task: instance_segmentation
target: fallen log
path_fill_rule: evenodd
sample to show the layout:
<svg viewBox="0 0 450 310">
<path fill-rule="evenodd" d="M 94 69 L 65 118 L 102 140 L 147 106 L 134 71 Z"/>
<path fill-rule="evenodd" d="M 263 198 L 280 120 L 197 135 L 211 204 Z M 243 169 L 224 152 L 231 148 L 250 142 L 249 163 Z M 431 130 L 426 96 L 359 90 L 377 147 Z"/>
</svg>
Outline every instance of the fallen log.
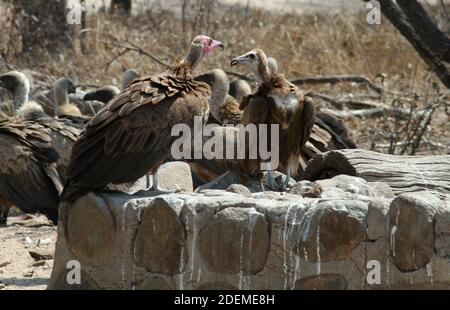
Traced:
<svg viewBox="0 0 450 310">
<path fill-rule="evenodd" d="M 304 179 L 312 181 L 330 178 L 340 174 L 360 177 L 370 182 L 383 182 L 389 185 L 396 195 L 406 192 L 428 191 L 437 195 L 442 198 L 446 198 L 450 197 L 450 155 L 434 156 L 403 156 L 389 155 L 366 150 L 356 149 L 352 150 L 337 150 L 315 155 L 307 164 L 303 177 Z"/>
</svg>

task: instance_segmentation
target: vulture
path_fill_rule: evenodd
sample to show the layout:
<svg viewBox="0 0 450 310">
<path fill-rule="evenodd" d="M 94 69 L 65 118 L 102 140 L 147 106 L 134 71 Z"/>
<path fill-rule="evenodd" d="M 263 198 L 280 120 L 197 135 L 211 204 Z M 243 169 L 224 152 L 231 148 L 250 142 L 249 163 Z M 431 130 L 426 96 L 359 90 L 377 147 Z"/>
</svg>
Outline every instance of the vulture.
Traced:
<svg viewBox="0 0 450 310">
<path fill-rule="evenodd" d="M 44 114 L 41 106 L 37 104 L 32 105 L 26 110 L 21 103 L 28 101 L 29 85 L 28 80 L 24 83 L 19 83 L 18 79 L 24 77 L 17 72 L 10 72 L 0 76 L 0 86 L 12 92 L 15 117 L 11 117 L 0 112 L 0 224 L 5 224 L 10 206 L 15 205 L 24 212 L 31 213 L 38 211 L 46 215 L 56 225 L 58 218 L 58 206 L 59 200 L 58 196 L 63 188 L 56 169 L 55 163 L 59 158 L 59 154 L 52 146 L 51 131 L 37 122 L 22 119 L 19 113 Z"/>
<path fill-rule="evenodd" d="M 95 100 L 105 104 L 107 103 L 120 93 L 120 89 L 115 86 L 111 85 L 107 85 L 92 91 L 85 94 L 83 98 L 84 101 L 91 101 Z"/>
<path fill-rule="evenodd" d="M 109 183 L 118 184 L 134 182 L 149 172 L 153 174 L 162 162 L 169 157 L 172 144 L 178 137 L 172 136 L 171 132 L 174 125 L 181 124 L 187 125 L 193 130 L 195 116 L 200 117 L 206 122 L 209 112 L 207 97 L 210 92 L 210 87 L 205 83 L 193 79 L 192 72 L 206 55 L 217 47 L 224 47 L 222 43 L 203 35 L 194 38 L 186 56 L 180 63 L 170 66 L 161 74 L 139 78 L 132 82 L 102 110 L 92 118 L 86 126 L 72 149 L 71 160 L 66 171 L 68 179 L 60 200 L 71 202 L 87 192 L 103 190 Z M 154 178 L 153 189 L 163 192 L 158 185 L 158 180 Z"/>
<path fill-rule="evenodd" d="M 84 101 L 98 101 L 104 104 L 106 104 L 119 94 L 121 90 L 117 87 L 112 85 L 107 85 L 92 91 L 85 94 L 83 98 Z M 137 71 L 133 69 L 127 69 L 122 75 L 122 89 L 125 89 L 130 83 L 136 79 L 139 75 Z M 96 109 L 96 113 L 97 113 L 99 109 Z"/>
<path fill-rule="evenodd" d="M 47 216 L 53 223 L 57 225 L 58 215 L 59 194 L 63 188 L 54 164 L 58 159 L 58 154 L 51 146 L 51 138 L 48 130 L 37 123 L 30 121 L 22 121 L 4 116 L 0 118 L 0 200 L 2 204 L 0 208 L 0 224 L 6 224 L 7 217 L 10 206 L 14 205 L 26 213 L 34 213 L 38 211 Z"/>
<path fill-rule="evenodd" d="M 239 123 L 242 117 L 242 111 L 240 110 L 239 103 L 235 98 L 228 94 L 229 92 L 230 85 L 228 77 L 224 71 L 220 69 L 215 69 L 205 74 L 195 77 L 195 80 L 207 83 L 211 89 L 211 97 L 209 98 L 210 112 L 209 123 L 214 123 L 223 125 L 230 124 L 235 124 Z"/>
<path fill-rule="evenodd" d="M 349 136 L 346 127 L 338 119 L 331 115 L 323 112 L 318 112 L 309 138 L 306 144 L 302 149 L 298 174 L 301 177 L 307 161 L 315 155 L 315 154 L 337 149 L 357 148 L 355 144 Z M 211 113 L 210 114 L 209 123 L 219 124 L 223 126 L 230 124 L 236 124 L 240 123 L 243 113 L 240 107 L 239 98 L 233 98 L 229 95 L 225 97 L 224 92 L 229 88 L 228 94 L 232 93 L 236 95 L 236 91 L 230 91 L 234 82 L 228 83 L 228 78 L 225 72 L 219 69 L 216 69 L 204 74 L 196 77 L 195 79 L 205 82 L 211 87 L 212 94 L 209 100 Z M 193 173 L 194 182 L 196 187 L 212 181 L 216 178 L 224 173 L 228 170 L 235 170 L 236 165 L 235 161 L 222 159 L 223 160 L 216 160 L 197 159 L 187 161 Z M 249 84 L 243 80 L 234 80 L 235 84 L 244 85 L 242 93 L 244 97 L 251 94 L 251 89 Z M 268 65 L 271 72 L 278 73 L 278 62 L 273 58 L 268 58 Z M 230 129 L 219 128 L 213 133 L 223 135 L 226 131 L 230 132 Z"/>
<path fill-rule="evenodd" d="M 75 94 L 76 88 L 72 80 L 68 78 L 59 78 L 53 85 L 52 89 L 45 92 L 39 93 L 31 98 L 33 102 L 35 102 L 39 104 L 43 107 L 44 111 L 47 115 L 54 115 L 56 114 L 55 110 L 58 106 L 64 110 L 70 113 L 76 113 L 81 114 L 79 110 L 77 111 L 76 107 L 69 103 L 69 94 Z"/>
<path fill-rule="evenodd" d="M 267 57 L 261 49 L 255 49 L 230 61 L 232 66 L 242 65 L 251 70 L 259 84 L 259 88 L 255 94 L 244 97 L 241 102 L 241 110 L 244 110 L 241 122 L 243 125 L 252 124 L 259 125 L 263 124 L 268 125 L 268 137 L 271 136 L 270 125 L 274 124 L 279 125 L 279 165 L 278 169 L 288 176 L 281 189 L 285 189 L 291 177 L 298 173 L 299 161 L 302 148 L 306 143 L 311 133 L 315 120 L 315 109 L 314 104 L 310 98 L 304 96 L 303 92 L 290 82 L 282 75 L 270 70 Z M 245 159 L 241 164 L 242 171 L 251 175 L 260 174 L 261 160 Z M 269 185 L 274 189 L 279 187 L 276 183 L 270 170 L 269 172 Z"/>
<path fill-rule="evenodd" d="M 316 154 L 337 149 L 347 149 L 356 148 L 356 145 L 350 137 L 344 124 L 334 116 L 328 113 L 319 111 L 316 114 L 315 122 L 308 140 L 305 146 L 302 150 L 300 160 L 299 173 L 302 174 L 306 165 L 306 162 Z M 272 58 L 268 58 L 268 63 L 270 71 L 274 73 L 278 73 L 278 63 L 276 59 Z M 307 100 L 312 100 L 307 95 L 306 96 Z"/>
<path fill-rule="evenodd" d="M 58 114 L 58 118 L 53 117 L 46 114 L 42 106 L 35 102 L 28 100 L 30 88 L 29 82 L 27 78 L 23 73 L 16 71 L 12 71 L 7 73 L 0 75 L 1 86 L 9 90 L 13 97 L 14 114 L 17 119 L 24 121 L 32 121 L 39 124 L 47 130 L 51 140 L 51 145 L 58 153 L 60 157 L 56 164 L 58 171 L 62 180 L 65 180 L 65 169 L 69 161 L 71 148 L 87 121 L 88 120 L 80 115 L 67 100 L 67 92 L 58 94 L 58 90 L 55 92 L 57 100 L 57 106 L 52 110 Z"/>
<path fill-rule="evenodd" d="M 239 101 L 244 97 L 251 94 L 252 90 L 250 85 L 247 81 L 240 79 L 235 79 L 237 80 L 232 81 L 229 86 L 229 95 Z"/>
</svg>

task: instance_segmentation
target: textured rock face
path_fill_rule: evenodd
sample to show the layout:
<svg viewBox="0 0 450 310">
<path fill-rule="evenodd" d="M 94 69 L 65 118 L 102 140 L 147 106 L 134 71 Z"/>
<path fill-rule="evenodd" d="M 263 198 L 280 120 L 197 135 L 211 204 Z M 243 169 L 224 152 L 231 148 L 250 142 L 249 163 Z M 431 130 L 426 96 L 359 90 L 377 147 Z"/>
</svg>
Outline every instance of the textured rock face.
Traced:
<svg viewBox="0 0 450 310">
<path fill-rule="evenodd" d="M 210 189 L 195 193 L 181 193 L 152 197 L 129 196 L 120 194 L 88 195 L 81 198 L 72 206 L 62 204 L 55 263 L 49 288 L 54 289 L 319 289 L 370 289 L 429 288 L 450 289 L 449 224 L 450 209 L 448 203 L 426 193 L 405 194 L 392 199 L 370 190 L 372 186 L 362 183 L 368 191 L 356 193 L 353 186 L 340 186 L 342 193 L 338 197 L 307 198 L 294 194 L 269 192 L 251 193 L 241 186 L 233 186 L 227 190 Z M 69 285 L 66 279 L 71 270 L 66 264 L 71 261 L 78 261 L 81 266 L 81 283 Z M 359 180 L 346 179 L 357 187 Z"/>
<path fill-rule="evenodd" d="M 406 194 L 399 195 L 392 203 L 388 213 L 391 234 L 390 241 L 391 253 L 396 264 L 402 271 L 412 271 L 420 269 L 430 262 L 434 252 L 434 220 L 437 209 L 443 208 L 443 202 L 434 196 L 425 192 Z"/>
</svg>

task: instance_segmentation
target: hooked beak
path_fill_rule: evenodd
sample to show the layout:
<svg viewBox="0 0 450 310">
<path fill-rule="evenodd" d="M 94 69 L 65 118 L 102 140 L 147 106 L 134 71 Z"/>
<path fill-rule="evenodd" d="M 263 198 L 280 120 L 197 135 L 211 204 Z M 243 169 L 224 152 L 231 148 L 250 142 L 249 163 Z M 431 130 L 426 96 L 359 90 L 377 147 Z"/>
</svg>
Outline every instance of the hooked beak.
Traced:
<svg viewBox="0 0 450 310">
<path fill-rule="evenodd" d="M 215 40 L 213 40 L 210 45 L 211 49 L 213 49 L 218 47 L 222 49 L 223 51 L 225 48 L 225 47 L 223 43 L 219 41 Z"/>
<path fill-rule="evenodd" d="M 231 66 L 235 66 L 240 64 L 248 62 L 248 60 L 247 56 L 243 55 L 244 56 L 240 56 L 235 58 L 231 60 Z"/>
</svg>

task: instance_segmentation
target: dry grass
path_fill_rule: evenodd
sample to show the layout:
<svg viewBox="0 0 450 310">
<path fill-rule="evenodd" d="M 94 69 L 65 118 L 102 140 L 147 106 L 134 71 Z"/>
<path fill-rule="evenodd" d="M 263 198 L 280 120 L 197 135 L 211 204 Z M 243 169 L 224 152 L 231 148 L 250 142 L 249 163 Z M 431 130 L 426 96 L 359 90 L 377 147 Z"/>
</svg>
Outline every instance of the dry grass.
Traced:
<svg viewBox="0 0 450 310">
<path fill-rule="evenodd" d="M 89 18 L 88 54 L 84 55 L 77 49 L 67 49 L 58 54 L 51 54 L 45 51 L 24 55 L 14 60 L 12 66 L 18 68 L 30 68 L 41 74 L 38 78 L 48 83 L 60 76 L 71 76 L 77 83 L 98 85 L 109 84 L 120 85 L 120 74 L 124 68 L 134 68 L 143 74 L 161 73 L 164 67 L 145 55 L 130 51 L 122 55 L 124 49 L 107 42 L 123 43 L 129 41 L 166 62 L 173 62 L 183 57 L 190 39 L 196 34 L 205 33 L 226 43 L 226 51 L 212 54 L 198 69 L 199 73 L 218 67 L 228 71 L 230 59 L 258 46 L 278 60 L 281 72 L 290 78 L 308 76 L 343 74 L 359 74 L 373 79 L 381 73 L 385 74 L 385 96 L 379 99 L 387 105 L 399 106 L 412 111 L 426 107 L 431 103 L 439 104 L 430 123 L 423 134 L 424 140 L 442 144 L 432 147 L 421 143 L 413 153 L 444 154 L 449 152 L 450 133 L 448 107 L 449 98 L 447 89 L 440 84 L 409 44 L 387 20 L 383 19 L 381 25 L 368 26 L 364 12 L 348 15 L 339 12 L 302 15 L 271 13 L 254 9 L 235 7 L 218 7 L 214 1 L 197 1 L 198 5 L 187 9 L 183 17 L 176 18 L 172 12 L 159 7 L 140 16 L 127 18 L 100 13 Z M 402 131 L 408 124 L 407 120 L 385 116 L 368 120 L 352 119 L 346 121 L 356 142 L 363 148 L 371 148 L 381 151 L 399 153 L 391 148 L 377 147 L 378 144 L 400 143 L 407 138 Z M 370 93 L 367 87 L 345 83 L 334 85 L 307 86 L 306 90 L 320 91 L 337 97 L 350 94 Z M 319 107 L 327 106 L 326 102 L 317 101 Z M 176 12 L 183 12 L 179 7 Z"/>
</svg>

